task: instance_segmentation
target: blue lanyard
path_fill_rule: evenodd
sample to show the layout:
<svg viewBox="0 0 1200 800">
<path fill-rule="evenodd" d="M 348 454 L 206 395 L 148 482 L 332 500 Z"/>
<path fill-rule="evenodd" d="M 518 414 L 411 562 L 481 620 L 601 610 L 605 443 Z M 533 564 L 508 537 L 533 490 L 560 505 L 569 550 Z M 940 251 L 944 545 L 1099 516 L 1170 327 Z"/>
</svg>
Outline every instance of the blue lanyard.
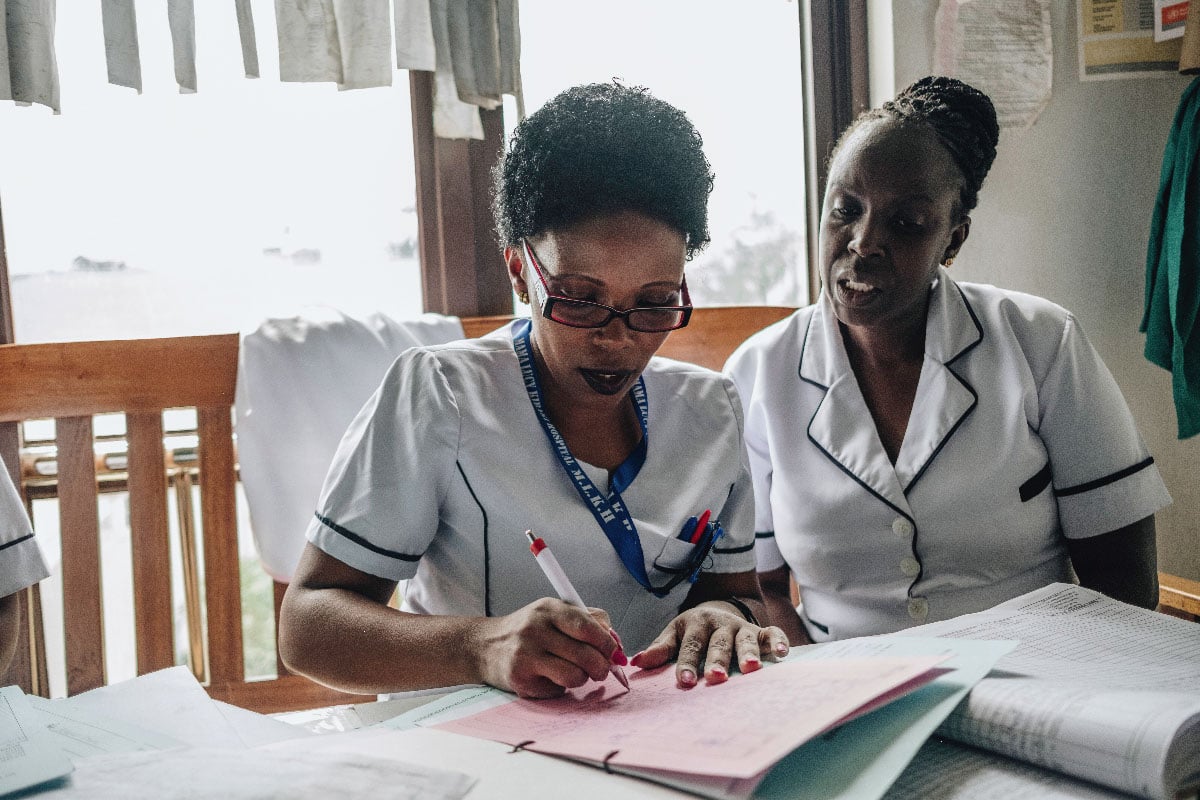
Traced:
<svg viewBox="0 0 1200 800">
<path fill-rule="evenodd" d="M 621 491 L 630 485 L 639 472 L 646 459 L 648 406 L 644 382 L 641 376 L 630 392 L 642 433 L 641 442 L 612 475 L 612 493 L 606 496 L 590 479 L 571 453 L 562 435 L 546 414 L 530 348 L 530 320 L 520 320 L 513 329 L 513 345 L 532 407 L 564 470 L 571 479 L 584 504 L 589 508 L 628 571 L 646 590 L 661 598 L 668 594 L 673 585 L 659 589 L 652 586 L 647 573 L 635 524 L 621 497 Z"/>
</svg>

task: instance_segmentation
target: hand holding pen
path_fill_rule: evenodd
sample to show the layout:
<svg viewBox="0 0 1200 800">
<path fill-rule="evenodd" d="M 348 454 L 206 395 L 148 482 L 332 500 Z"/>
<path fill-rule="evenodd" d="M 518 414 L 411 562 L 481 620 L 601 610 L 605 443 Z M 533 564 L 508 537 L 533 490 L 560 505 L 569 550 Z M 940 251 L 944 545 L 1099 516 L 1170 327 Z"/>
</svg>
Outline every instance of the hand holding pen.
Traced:
<svg viewBox="0 0 1200 800">
<path fill-rule="evenodd" d="M 562 569 L 558 562 L 543 540 L 535 536 L 531 530 L 527 530 L 526 535 L 530 543 L 530 549 L 540 567 L 552 585 L 561 600 L 586 612 L 588 608 L 582 600 Z M 625 688 L 629 688 L 628 678 L 618 664 L 610 662 L 610 671 Z M 620 642 L 613 630 L 612 634 L 620 652 Z"/>
</svg>

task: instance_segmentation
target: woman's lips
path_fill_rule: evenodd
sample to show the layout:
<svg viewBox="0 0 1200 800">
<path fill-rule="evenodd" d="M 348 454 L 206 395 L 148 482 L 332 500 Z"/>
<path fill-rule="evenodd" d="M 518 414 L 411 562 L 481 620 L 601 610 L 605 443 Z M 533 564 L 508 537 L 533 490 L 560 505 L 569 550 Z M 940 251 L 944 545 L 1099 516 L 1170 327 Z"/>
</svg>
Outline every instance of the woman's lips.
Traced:
<svg viewBox="0 0 1200 800">
<path fill-rule="evenodd" d="M 848 307 L 860 307 L 870 304 L 881 293 L 880 289 L 872 284 L 843 278 L 836 282 L 838 298 L 842 304 Z"/>
<path fill-rule="evenodd" d="M 593 390 L 603 395 L 615 395 L 626 387 L 634 373 L 624 370 L 611 371 L 581 368 L 580 373 L 584 379 Z"/>
</svg>

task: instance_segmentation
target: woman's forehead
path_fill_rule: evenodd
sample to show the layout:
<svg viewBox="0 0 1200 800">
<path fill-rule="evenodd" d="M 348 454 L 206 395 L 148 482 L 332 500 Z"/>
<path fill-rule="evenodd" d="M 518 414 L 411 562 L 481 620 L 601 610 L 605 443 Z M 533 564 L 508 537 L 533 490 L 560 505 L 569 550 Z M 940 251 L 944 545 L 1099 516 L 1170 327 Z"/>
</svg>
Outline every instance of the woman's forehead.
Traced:
<svg viewBox="0 0 1200 800">
<path fill-rule="evenodd" d="M 641 283 L 663 282 L 676 283 L 681 279 L 686 258 L 686 242 L 682 233 L 669 225 L 637 213 L 623 212 L 592 218 L 563 228 L 546 231 L 534 239 L 536 254 L 542 265 L 557 275 L 576 275 L 593 278 L 607 283 L 613 281 Z"/>
<path fill-rule="evenodd" d="M 870 186 L 880 181 L 893 185 L 912 184 L 914 191 L 925 193 L 947 191 L 957 192 L 963 178 L 953 159 L 934 132 L 925 126 L 899 123 L 894 120 L 885 119 L 867 122 L 851 133 L 837 153 L 829 171 L 829 185 L 846 188 Z"/>
</svg>

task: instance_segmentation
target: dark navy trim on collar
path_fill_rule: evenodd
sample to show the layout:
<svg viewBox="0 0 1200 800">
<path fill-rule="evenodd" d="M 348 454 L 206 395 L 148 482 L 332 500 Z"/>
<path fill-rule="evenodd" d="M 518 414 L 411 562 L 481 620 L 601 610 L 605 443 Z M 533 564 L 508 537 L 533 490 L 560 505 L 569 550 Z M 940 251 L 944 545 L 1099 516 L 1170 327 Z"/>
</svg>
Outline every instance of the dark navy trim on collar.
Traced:
<svg viewBox="0 0 1200 800">
<path fill-rule="evenodd" d="M 804 376 L 803 371 L 804 357 L 807 351 L 807 343 L 817 310 L 810 316 L 801 349 L 801 359 L 798 365 L 797 372 L 801 381 L 818 388 L 826 394 L 814 409 L 806 428 L 806 435 L 808 439 L 820 452 L 843 472 L 894 511 L 915 524 L 914 518 L 898 507 L 882 495 L 839 461 L 815 439 L 811 431 L 813 421 L 828 396 L 829 387 Z"/>
<path fill-rule="evenodd" d="M 775 532 L 773 531 L 755 532 L 755 538 L 758 539 L 775 538 Z"/>
<path fill-rule="evenodd" d="M 1054 496 L 1059 497 L 1065 497 L 1085 493 L 1115 482 L 1138 472 L 1152 465 L 1154 461 L 1152 456 L 1140 462 L 1106 476 L 1071 487 L 1054 490 Z"/>
<path fill-rule="evenodd" d="M 974 411 L 978 407 L 979 396 L 975 388 L 950 367 L 953 364 L 976 348 L 984 340 L 984 330 L 980 321 L 960 287 L 956 283 L 952 283 L 977 330 L 978 338 L 972 343 L 946 362 L 944 366 L 973 397 L 972 404 L 949 430 L 903 491 L 907 497 L 913 488 L 939 454 L 949 440 L 964 422 Z"/>
<path fill-rule="evenodd" d="M 314 514 L 320 522 L 334 532 L 367 549 L 380 555 L 408 562 L 418 562 L 423 556 L 405 554 L 383 548 L 376 545 L 318 513 Z"/>
</svg>

